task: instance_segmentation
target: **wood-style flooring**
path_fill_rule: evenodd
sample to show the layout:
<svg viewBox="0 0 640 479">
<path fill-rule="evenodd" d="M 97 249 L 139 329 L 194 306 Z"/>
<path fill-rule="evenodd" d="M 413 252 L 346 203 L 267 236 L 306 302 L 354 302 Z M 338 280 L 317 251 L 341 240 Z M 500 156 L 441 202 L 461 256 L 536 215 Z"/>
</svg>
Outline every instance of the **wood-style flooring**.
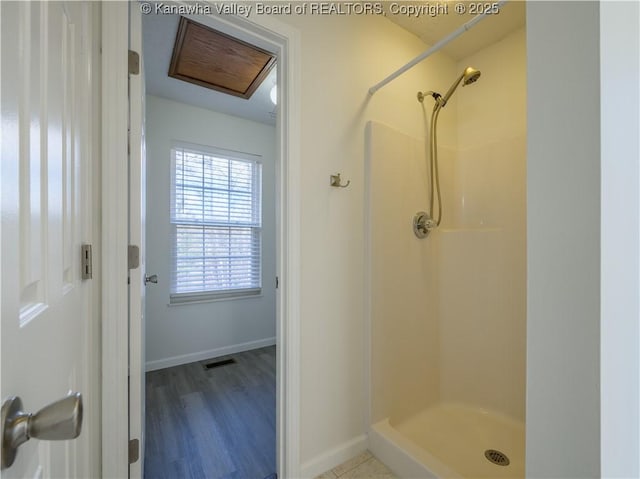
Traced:
<svg viewBox="0 0 640 479">
<path fill-rule="evenodd" d="M 198 362 L 146 373 L 146 422 L 145 479 L 263 479 L 276 471 L 275 366 L 275 346 L 235 354 L 214 360 L 233 358 L 236 362 L 205 371 L 203 364 L 211 361 Z"/>
</svg>

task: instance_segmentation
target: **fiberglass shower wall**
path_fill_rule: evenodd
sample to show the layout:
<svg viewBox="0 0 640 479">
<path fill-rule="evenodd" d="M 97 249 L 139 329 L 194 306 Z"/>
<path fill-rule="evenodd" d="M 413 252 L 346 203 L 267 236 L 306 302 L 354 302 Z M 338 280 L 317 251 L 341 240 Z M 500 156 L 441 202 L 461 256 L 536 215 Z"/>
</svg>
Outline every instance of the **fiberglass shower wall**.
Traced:
<svg viewBox="0 0 640 479">
<path fill-rule="evenodd" d="M 442 90 L 468 65 L 481 70 L 482 76 L 477 83 L 460 89 L 441 114 L 438 129 L 440 176 L 443 195 L 443 222 L 427 239 L 416 239 L 410 226 L 415 212 L 428 209 L 425 142 L 378 123 L 370 123 L 367 130 L 370 237 L 372 372 L 372 424 L 388 417 L 395 424 L 439 402 L 462 403 L 499 412 L 524 422 L 525 389 L 526 299 L 526 41 L 524 27 L 455 64 L 451 71 L 443 72 L 443 85 L 422 85 L 418 88 Z M 434 104 L 424 101 L 428 117 Z"/>
</svg>

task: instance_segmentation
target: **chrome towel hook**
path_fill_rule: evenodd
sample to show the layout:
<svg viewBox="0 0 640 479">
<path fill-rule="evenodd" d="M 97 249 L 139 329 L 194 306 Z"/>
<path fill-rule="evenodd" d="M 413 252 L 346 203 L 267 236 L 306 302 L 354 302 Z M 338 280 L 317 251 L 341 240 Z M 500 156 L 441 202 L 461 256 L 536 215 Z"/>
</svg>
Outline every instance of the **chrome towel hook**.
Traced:
<svg viewBox="0 0 640 479">
<path fill-rule="evenodd" d="M 334 175 L 330 175 L 330 185 L 333 187 L 347 188 L 350 184 L 350 180 L 349 180 L 344 184 L 342 184 L 342 179 L 341 181 L 340 173 L 338 173 Z"/>
</svg>

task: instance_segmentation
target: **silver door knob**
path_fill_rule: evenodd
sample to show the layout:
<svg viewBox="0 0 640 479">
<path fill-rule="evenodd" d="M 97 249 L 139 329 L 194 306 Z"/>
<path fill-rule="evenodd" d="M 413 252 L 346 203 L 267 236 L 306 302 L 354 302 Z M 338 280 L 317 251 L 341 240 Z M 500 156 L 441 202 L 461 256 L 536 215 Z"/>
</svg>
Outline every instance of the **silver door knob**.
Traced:
<svg viewBox="0 0 640 479">
<path fill-rule="evenodd" d="M 15 459 L 18 447 L 31 438 L 35 438 L 43 440 L 66 440 L 76 438 L 80 435 L 83 415 L 82 398 L 81 393 L 71 393 L 70 395 L 46 406 L 34 414 L 22 412 L 22 400 L 18 397 L 11 397 L 3 403 L 1 412 L 2 430 L 2 447 L 1 468 L 5 469 L 11 466 Z"/>
<path fill-rule="evenodd" d="M 151 275 L 145 275 L 145 282 L 144 280 L 145 285 L 148 283 L 153 283 L 157 284 L 158 280 L 158 276 L 155 274 Z"/>
</svg>

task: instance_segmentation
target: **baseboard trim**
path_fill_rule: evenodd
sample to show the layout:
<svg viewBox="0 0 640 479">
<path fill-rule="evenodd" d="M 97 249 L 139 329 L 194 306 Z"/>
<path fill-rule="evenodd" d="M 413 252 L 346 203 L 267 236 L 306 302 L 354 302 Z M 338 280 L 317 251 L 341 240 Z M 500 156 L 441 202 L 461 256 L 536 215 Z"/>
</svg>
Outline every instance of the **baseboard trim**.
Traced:
<svg viewBox="0 0 640 479">
<path fill-rule="evenodd" d="M 241 352 L 264 347 L 271 346 L 276 344 L 276 337 L 263 339 L 202 351 L 150 361 L 146 362 L 145 368 L 147 372 L 166 368 L 217 357 Z"/>
<path fill-rule="evenodd" d="M 363 434 L 344 443 L 328 451 L 301 465 L 301 477 L 305 479 L 312 479 L 329 470 L 341 464 L 363 452 L 368 448 L 368 439 L 367 435 Z"/>
</svg>

